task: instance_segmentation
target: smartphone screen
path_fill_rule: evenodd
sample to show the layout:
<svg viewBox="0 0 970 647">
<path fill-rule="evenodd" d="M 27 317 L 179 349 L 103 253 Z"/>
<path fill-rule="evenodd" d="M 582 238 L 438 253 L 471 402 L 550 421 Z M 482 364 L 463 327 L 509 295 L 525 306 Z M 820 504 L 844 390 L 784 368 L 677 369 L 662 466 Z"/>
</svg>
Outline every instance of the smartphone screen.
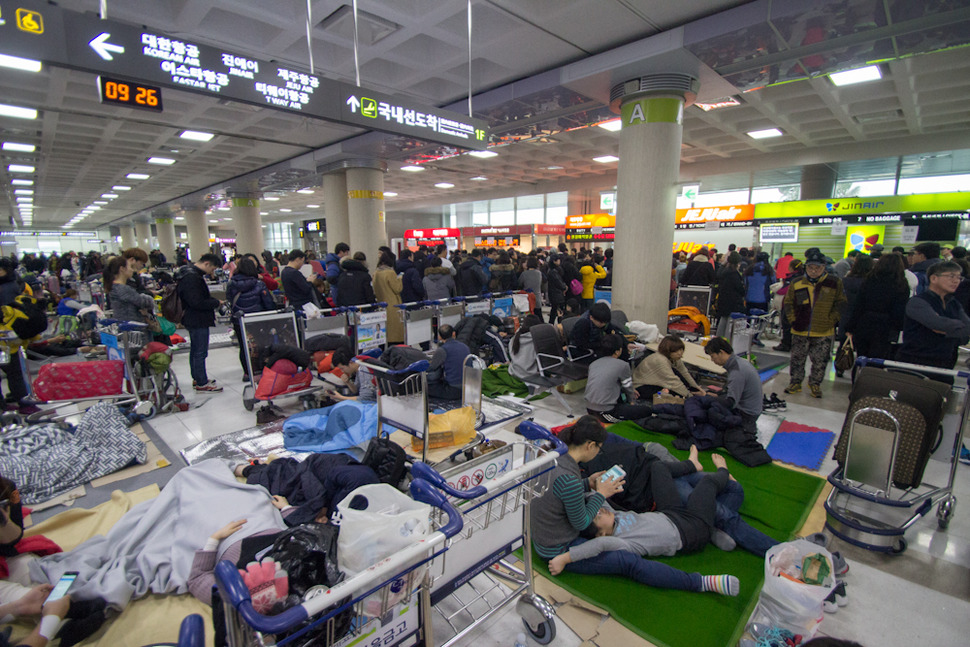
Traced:
<svg viewBox="0 0 970 647">
<path fill-rule="evenodd" d="M 69 590 L 78 576 L 78 572 L 74 571 L 70 571 L 63 574 L 47 598 L 46 602 L 56 601 L 66 595 Z"/>
</svg>

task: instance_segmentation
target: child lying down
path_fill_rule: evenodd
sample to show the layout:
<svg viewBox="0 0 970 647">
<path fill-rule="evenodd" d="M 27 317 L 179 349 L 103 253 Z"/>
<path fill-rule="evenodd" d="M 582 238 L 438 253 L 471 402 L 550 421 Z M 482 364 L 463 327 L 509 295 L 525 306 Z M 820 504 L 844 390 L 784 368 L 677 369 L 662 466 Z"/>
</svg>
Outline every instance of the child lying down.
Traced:
<svg viewBox="0 0 970 647">
<path fill-rule="evenodd" d="M 711 541 L 714 529 L 715 499 L 731 478 L 724 457 L 715 453 L 711 458 L 718 471 L 706 474 L 694 488 L 685 505 L 683 505 L 668 464 L 658 461 L 651 464 L 651 481 L 657 512 L 636 513 L 615 511 L 606 503 L 600 508 L 593 521 L 580 535 L 590 540 L 572 547 L 549 561 L 550 572 L 554 575 L 560 574 L 567 564 L 595 557 L 606 551 L 628 551 L 643 556 L 670 556 L 700 551 Z M 734 576 L 722 575 L 720 585 L 730 595 L 738 595 L 739 580 Z"/>
</svg>

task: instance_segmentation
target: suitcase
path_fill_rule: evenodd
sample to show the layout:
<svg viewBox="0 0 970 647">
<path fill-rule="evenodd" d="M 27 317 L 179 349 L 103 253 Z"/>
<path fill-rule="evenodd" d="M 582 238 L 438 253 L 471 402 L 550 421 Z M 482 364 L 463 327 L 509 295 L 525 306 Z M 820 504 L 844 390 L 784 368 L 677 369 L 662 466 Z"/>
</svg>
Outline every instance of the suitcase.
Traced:
<svg viewBox="0 0 970 647">
<path fill-rule="evenodd" d="M 263 369 L 255 393 L 255 399 L 260 400 L 268 400 L 272 398 L 304 389 L 310 386 L 313 377 L 309 370 L 302 370 L 293 375 L 280 374 L 268 367 Z"/>
<path fill-rule="evenodd" d="M 934 445 L 939 437 L 947 399 L 952 392 L 949 385 L 915 374 L 866 366 L 859 371 L 849 397 L 850 407 L 843 429 L 843 436 L 853 411 L 858 409 L 855 404 L 866 397 L 885 398 L 913 406 L 926 422 L 913 428 L 901 423 L 903 436 L 901 440 L 894 473 L 894 483 L 899 487 L 916 487 L 921 483 L 923 472 Z M 841 437 L 837 448 L 836 459 L 841 464 L 844 457 L 844 447 L 840 455 L 837 450 L 842 443 Z M 900 468 L 901 462 L 909 467 Z"/>
<path fill-rule="evenodd" d="M 37 378 L 32 382 L 35 395 L 44 401 L 71 400 L 101 396 L 107 397 L 122 394 L 124 386 L 124 362 L 120 360 L 104 360 L 100 361 L 70 362 L 47 364 L 40 367 Z"/>
</svg>

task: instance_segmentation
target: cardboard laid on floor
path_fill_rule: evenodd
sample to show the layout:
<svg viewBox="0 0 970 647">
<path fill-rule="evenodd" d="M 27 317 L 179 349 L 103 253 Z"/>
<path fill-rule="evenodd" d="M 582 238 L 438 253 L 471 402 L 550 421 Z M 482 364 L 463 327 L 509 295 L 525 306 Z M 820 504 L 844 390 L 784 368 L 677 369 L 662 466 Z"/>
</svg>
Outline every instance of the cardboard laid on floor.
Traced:
<svg viewBox="0 0 970 647">
<path fill-rule="evenodd" d="M 699 369 L 712 374 L 721 375 L 725 374 L 725 369 L 715 364 L 704 351 L 704 345 L 684 340 L 685 352 L 682 360 L 689 366 Z M 647 349 L 656 353 L 659 347 L 659 342 L 654 342 L 646 345 Z"/>
</svg>

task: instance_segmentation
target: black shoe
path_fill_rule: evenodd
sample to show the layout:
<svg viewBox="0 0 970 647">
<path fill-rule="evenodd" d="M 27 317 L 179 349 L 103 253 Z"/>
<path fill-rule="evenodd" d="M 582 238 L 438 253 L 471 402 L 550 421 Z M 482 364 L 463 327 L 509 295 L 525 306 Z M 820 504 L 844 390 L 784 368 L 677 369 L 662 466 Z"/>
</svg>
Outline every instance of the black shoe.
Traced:
<svg viewBox="0 0 970 647">
<path fill-rule="evenodd" d="M 779 345 L 773 347 L 773 350 L 777 351 L 786 352 L 790 352 L 792 348 L 788 345 L 783 344 L 779 344 Z"/>
<path fill-rule="evenodd" d="M 242 378 L 242 382 L 244 383 L 248 383 L 251 382 L 251 378 L 248 374 L 244 374 Z"/>
<path fill-rule="evenodd" d="M 783 410 L 787 410 L 787 402 L 779 398 L 777 394 L 773 392 L 770 399 L 768 401 L 774 409 Z"/>
<path fill-rule="evenodd" d="M 768 397 L 763 395 L 763 410 L 768 411 L 774 409 L 776 406 Z"/>
</svg>

